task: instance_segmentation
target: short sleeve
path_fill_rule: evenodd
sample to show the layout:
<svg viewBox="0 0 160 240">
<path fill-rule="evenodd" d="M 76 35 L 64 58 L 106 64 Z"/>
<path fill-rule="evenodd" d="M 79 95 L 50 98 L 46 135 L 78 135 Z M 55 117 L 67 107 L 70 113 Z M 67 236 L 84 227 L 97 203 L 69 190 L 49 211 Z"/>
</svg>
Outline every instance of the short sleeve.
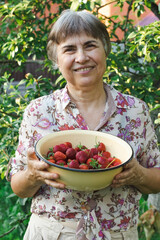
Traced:
<svg viewBox="0 0 160 240">
<path fill-rule="evenodd" d="M 25 110 L 23 115 L 23 119 L 19 130 L 19 140 L 17 149 L 15 153 L 15 155 L 11 160 L 11 169 L 10 174 L 11 176 L 21 170 L 22 170 L 26 169 L 27 165 L 27 152 L 28 148 L 34 146 L 35 141 L 37 141 L 40 137 L 41 139 L 41 135 L 37 133 L 35 129 L 33 128 L 32 124 L 34 121 L 34 114 L 32 114 L 32 101 Z"/>
</svg>

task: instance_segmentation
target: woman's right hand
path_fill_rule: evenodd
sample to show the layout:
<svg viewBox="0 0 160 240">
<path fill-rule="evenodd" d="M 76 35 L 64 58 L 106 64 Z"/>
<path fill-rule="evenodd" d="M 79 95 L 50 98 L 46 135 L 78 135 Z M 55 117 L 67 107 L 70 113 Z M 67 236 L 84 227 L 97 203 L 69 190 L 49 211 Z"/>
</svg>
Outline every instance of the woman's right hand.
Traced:
<svg viewBox="0 0 160 240">
<path fill-rule="evenodd" d="M 49 168 L 49 164 L 39 160 L 36 155 L 34 151 L 34 148 L 30 148 L 29 150 L 28 148 L 27 154 L 28 166 L 26 170 L 21 170 L 14 174 L 11 178 L 11 186 L 14 193 L 18 196 L 22 198 L 33 197 L 35 194 L 43 184 L 47 184 L 55 188 L 65 189 L 65 185 L 61 183 L 56 182 L 56 181 L 59 177 L 60 176 L 56 173 L 52 173 L 46 170 Z"/>
<path fill-rule="evenodd" d="M 26 171 L 29 181 L 32 181 L 33 185 L 41 185 L 46 184 L 51 186 L 55 188 L 59 188 L 63 189 L 65 186 L 64 184 L 56 182 L 56 181 L 59 177 L 60 176 L 56 173 L 52 173 L 47 170 L 48 169 L 50 165 L 43 161 L 40 161 L 37 157 L 35 153 L 34 148 L 29 148 L 27 152 L 28 168 Z"/>
</svg>

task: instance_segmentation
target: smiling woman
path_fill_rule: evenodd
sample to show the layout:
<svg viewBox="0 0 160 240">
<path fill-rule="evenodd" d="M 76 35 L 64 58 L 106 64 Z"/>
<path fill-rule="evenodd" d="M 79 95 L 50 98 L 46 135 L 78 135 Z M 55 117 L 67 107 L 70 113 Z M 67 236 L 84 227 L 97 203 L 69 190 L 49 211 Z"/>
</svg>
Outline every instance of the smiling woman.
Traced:
<svg viewBox="0 0 160 240">
<path fill-rule="evenodd" d="M 106 58 L 110 51 L 110 42 L 106 26 L 92 14 L 85 11 L 75 12 L 68 10 L 62 13 L 57 21 L 53 24 L 49 37 L 47 48 L 49 58 L 52 60 L 53 64 L 57 64 L 67 83 L 63 89 L 57 90 L 49 95 L 43 96 L 32 101 L 25 110 L 19 136 L 19 145 L 12 161 L 11 172 L 11 185 L 14 192 L 21 197 L 33 197 L 31 208 L 32 215 L 23 240 L 45 239 L 44 240 L 54 239 L 61 240 L 73 239 L 86 240 L 98 240 L 102 239 L 109 240 L 113 239 L 122 240 L 138 240 L 137 226 L 138 220 L 138 204 L 141 197 L 141 193 L 155 193 L 160 191 L 160 154 L 157 143 L 157 140 L 147 106 L 143 101 L 134 97 L 119 92 L 111 86 L 103 82 L 103 77 L 106 67 Z M 60 176 L 56 173 L 52 173 L 48 171 L 49 165 L 36 157 L 33 147 L 38 140 L 49 133 L 72 129 L 93 130 L 111 134 L 120 137 L 130 144 L 134 152 L 134 158 L 128 163 L 124 167 L 123 171 L 115 176 L 111 185 L 101 190 L 86 192 L 66 189 L 65 185 L 56 181 Z"/>
<path fill-rule="evenodd" d="M 61 15 L 61 16 L 58 21 L 54 24 L 49 35 L 47 49 L 48 53 L 48 57 L 52 60 L 53 64 L 57 62 L 57 45 L 58 45 L 66 40 L 66 38 L 71 37 L 78 35 L 77 36 L 81 33 L 85 33 L 85 35 L 91 36 L 95 39 L 100 39 L 103 44 L 106 54 L 107 57 L 110 52 L 111 47 L 109 35 L 106 29 L 106 26 L 99 21 L 95 16 L 91 14 L 86 11 L 74 12 L 69 10 L 65 10 Z"/>
</svg>

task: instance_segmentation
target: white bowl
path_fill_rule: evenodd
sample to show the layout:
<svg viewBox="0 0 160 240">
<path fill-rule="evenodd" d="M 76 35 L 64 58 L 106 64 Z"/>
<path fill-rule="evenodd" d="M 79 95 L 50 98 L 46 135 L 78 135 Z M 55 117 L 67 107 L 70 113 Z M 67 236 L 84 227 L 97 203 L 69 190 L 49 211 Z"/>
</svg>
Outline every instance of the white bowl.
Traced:
<svg viewBox="0 0 160 240">
<path fill-rule="evenodd" d="M 64 130 L 66 131 L 55 132 L 47 135 L 43 137 L 36 143 L 35 148 L 36 155 L 42 160 L 50 164 L 48 171 L 57 173 L 61 176 L 57 181 L 65 184 L 66 188 L 81 191 L 91 191 L 103 189 L 111 184 L 113 179 L 115 175 L 121 172 L 123 168 L 123 166 L 131 160 L 133 156 L 133 149 L 128 143 L 121 139 L 113 135 L 97 131 L 81 130 Z M 49 149 L 56 145 L 65 142 L 71 142 L 74 148 L 75 147 L 80 144 L 84 145 L 89 148 L 94 147 L 96 143 L 101 142 L 105 144 L 106 148 L 111 154 L 111 156 L 118 158 L 122 161 L 121 165 L 110 168 L 104 169 L 91 169 L 87 170 L 75 169 L 67 168 L 50 162 L 43 157 L 47 154 Z"/>
</svg>

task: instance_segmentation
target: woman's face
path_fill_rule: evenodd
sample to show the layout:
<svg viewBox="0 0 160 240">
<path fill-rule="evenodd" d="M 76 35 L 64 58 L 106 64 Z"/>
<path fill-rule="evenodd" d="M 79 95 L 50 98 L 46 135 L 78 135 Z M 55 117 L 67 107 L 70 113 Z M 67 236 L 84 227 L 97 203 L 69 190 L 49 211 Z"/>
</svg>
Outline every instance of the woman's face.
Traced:
<svg viewBox="0 0 160 240">
<path fill-rule="evenodd" d="M 62 74 L 66 80 L 68 84 L 78 88 L 97 85 L 97 83 L 102 83 L 103 75 L 106 69 L 106 57 L 104 48 L 102 42 L 98 39 L 96 39 L 91 36 L 89 36 L 84 33 L 77 35 L 68 38 L 64 41 L 59 44 L 57 48 L 57 62 L 60 70 Z"/>
</svg>

